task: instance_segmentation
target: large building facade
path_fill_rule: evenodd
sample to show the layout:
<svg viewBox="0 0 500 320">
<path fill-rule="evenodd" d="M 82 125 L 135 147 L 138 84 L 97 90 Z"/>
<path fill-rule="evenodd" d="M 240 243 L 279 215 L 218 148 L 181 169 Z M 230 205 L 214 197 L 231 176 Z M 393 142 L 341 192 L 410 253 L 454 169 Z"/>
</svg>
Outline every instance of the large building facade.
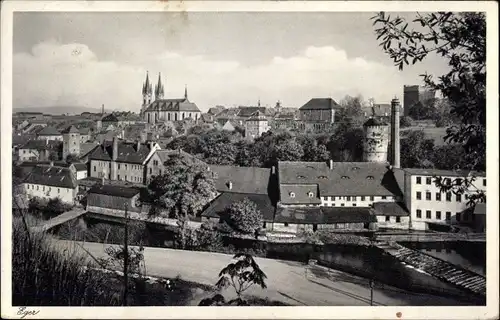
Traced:
<svg viewBox="0 0 500 320">
<path fill-rule="evenodd" d="M 158 79 L 158 83 L 155 87 L 154 96 L 154 100 L 152 86 L 149 80 L 149 75 L 147 75 L 142 91 L 143 98 L 141 110 L 141 115 L 146 122 L 152 124 L 167 121 L 179 121 L 191 119 L 191 120 L 196 121 L 201 118 L 201 111 L 196 105 L 196 104 L 188 100 L 187 86 L 185 89 L 184 97 L 177 99 L 164 99 L 164 87 L 161 81 L 161 73 Z"/>
<path fill-rule="evenodd" d="M 336 120 L 336 114 L 341 108 L 339 104 L 330 98 L 314 98 L 309 100 L 306 104 L 299 108 L 299 113 L 300 123 L 301 129 L 305 131 L 316 132 L 320 132 L 325 130 L 333 124 Z"/>
</svg>

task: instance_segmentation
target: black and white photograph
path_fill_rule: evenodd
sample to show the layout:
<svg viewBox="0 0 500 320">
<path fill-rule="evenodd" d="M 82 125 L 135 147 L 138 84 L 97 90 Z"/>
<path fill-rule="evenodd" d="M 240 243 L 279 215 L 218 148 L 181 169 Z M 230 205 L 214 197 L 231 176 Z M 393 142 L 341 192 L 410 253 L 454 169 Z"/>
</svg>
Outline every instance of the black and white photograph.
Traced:
<svg viewBox="0 0 500 320">
<path fill-rule="evenodd" d="M 2 318 L 171 318 L 291 318 L 493 319 L 498 317 L 498 7 L 495 2 L 451 2 L 447 4 L 427 2 L 366 2 L 366 6 L 347 2 L 216 2 L 38 1 L 6 1 L 2 3 L 2 225 Z M 349 307 L 349 314 L 334 308 L 320 311 L 303 307 Z M 121 309 L 125 307 L 171 307 L 164 309 Z"/>
</svg>

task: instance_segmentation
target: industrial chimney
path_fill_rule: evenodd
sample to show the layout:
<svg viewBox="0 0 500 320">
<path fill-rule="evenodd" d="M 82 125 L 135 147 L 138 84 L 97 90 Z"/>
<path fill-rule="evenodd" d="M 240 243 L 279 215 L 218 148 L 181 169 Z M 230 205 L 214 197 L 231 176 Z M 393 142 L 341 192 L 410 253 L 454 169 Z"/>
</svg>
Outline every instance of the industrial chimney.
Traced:
<svg viewBox="0 0 500 320">
<path fill-rule="evenodd" d="M 136 151 L 139 152 L 140 150 L 141 145 L 141 141 L 139 140 L 137 141 L 136 142 Z"/>
<path fill-rule="evenodd" d="M 115 135 L 115 137 L 113 137 L 112 152 L 112 160 L 115 161 L 117 160 L 118 150 L 118 139 Z"/>
<path fill-rule="evenodd" d="M 395 98 L 391 102 L 391 143 L 392 147 L 391 154 L 391 163 L 394 168 L 400 168 L 400 104 L 399 99 Z"/>
</svg>

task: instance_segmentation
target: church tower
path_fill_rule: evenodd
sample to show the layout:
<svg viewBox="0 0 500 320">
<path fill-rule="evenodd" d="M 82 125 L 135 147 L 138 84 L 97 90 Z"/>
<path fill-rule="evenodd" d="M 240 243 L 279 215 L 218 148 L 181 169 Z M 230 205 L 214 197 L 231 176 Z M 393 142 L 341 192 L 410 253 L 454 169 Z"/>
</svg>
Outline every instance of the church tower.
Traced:
<svg viewBox="0 0 500 320">
<path fill-rule="evenodd" d="M 161 73 L 159 73 L 158 82 L 156 86 L 155 87 L 155 100 L 160 100 L 164 98 L 164 89 L 163 85 L 161 81 Z"/>
<path fill-rule="evenodd" d="M 152 101 L 151 102 L 152 96 L 152 86 L 149 80 L 149 75 L 147 71 L 146 79 L 142 89 L 143 101 L 141 109 L 141 115 L 143 115 L 146 108 Z"/>
<path fill-rule="evenodd" d="M 79 156 L 80 154 L 80 135 L 79 130 L 74 126 L 72 125 L 62 131 L 63 139 L 63 160 L 65 161 L 68 155 L 74 155 Z"/>
</svg>

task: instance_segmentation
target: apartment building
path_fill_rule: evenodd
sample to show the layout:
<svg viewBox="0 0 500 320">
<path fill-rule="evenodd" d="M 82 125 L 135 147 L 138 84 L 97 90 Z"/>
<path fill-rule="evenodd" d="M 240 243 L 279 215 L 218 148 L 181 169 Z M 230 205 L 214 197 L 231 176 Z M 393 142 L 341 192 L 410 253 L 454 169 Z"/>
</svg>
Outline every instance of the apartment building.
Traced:
<svg viewBox="0 0 500 320">
<path fill-rule="evenodd" d="M 458 171 L 427 169 L 404 169 L 405 173 L 405 201 L 411 213 L 411 228 L 418 230 L 426 230 L 429 223 L 445 224 L 452 225 L 464 223 L 468 223 L 472 221 L 472 214 L 467 214 L 468 203 L 470 195 L 482 191 L 486 191 L 486 178 L 485 173 L 474 173 L 476 179 L 470 189 L 461 194 L 455 194 L 451 192 L 442 193 L 435 183 L 435 178 L 440 177 L 451 183 L 464 179 L 468 176 L 468 172 Z"/>
</svg>

